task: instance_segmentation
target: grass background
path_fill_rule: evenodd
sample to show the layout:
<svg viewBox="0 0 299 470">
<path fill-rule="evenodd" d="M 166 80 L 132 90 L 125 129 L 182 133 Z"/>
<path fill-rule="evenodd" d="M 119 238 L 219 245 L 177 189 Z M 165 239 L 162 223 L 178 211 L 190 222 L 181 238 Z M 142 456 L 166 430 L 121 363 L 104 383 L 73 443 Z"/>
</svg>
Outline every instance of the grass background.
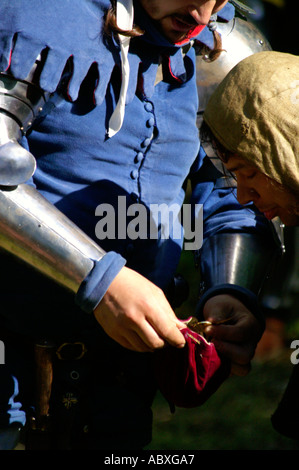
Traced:
<svg viewBox="0 0 299 470">
<path fill-rule="evenodd" d="M 299 442 L 280 435 L 273 429 L 270 418 L 276 408 L 290 375 L 291 365 L 289 358 L 289 353 L 286 349 L 277 358 L 264 361 L 253 361 L 251 372 L 245 377 L 230 377 L 214 395 L 201 407 L 194 409 L 176 409 L 175 413 L 171 414 L 168 405 L 160 395 L 156 398 L 153 409 L 154 413 L 153 441 L 147 449 L 180 450 L 186 449 L 191 450 L 299 450 Z"/>
</svg>

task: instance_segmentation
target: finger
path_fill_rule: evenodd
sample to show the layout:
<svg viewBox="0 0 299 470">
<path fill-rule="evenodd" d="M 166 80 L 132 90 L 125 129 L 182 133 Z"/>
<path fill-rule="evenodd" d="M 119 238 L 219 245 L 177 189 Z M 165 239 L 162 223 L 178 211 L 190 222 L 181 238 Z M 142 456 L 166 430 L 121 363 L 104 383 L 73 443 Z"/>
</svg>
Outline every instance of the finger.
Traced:
<svg viewBox="0 0 299 470">
<path fill-rule="evenodd" d="M 135 329 L 135 333 L 138 338 L 139 338 L 139 342 L 141 342 L 145 345 L 151 350 L 163 348 L 165 346 L 165 342 L 164 340 L 152 326 L 151 324 L 146 321 L 144 321 Z"/>
<path fill-rule="evenodd" d="M 231 341 L 236 343 L 240 342 L 244 342 L 252 340 L 257 340 L 259 337 L 259 329 L 254 325 L 249 322 L 240 320 L 237 324 L 233 325 L 215 325 L 207 326 L 205 330 L 206 335 L 213 338 L 220 339 L 226 341 Z"/>
<path fill-rule="evenodd" d="M 178 322 L 174 319 L 165 318 L 165 320 L 157 323 L 153 327 L 157 334 L 169 344 L 172 346 L 180 348 L 185 345 L 185 339 L 183 335 L 180 330 L 186 326 L 181 323 L 182 322 Z"/>
<path fill-rule="evenodd" d="M 181 320 L 177 319 L 175 322 L 176 325 L 179 330 L 186 328 L 187 326 L 186 322 L 185 322 Z"/>
<path fill-rule="evenodd" d="M 132 351 L 139 352 L 152 352 L 154 349 L 150 347 L 145 343 L 142 340 L 138 335 L 133 332 L 130 332 L 126 337 L 122 336 L 117 337 L 115 340 L 123 347 Z"/>
<path fill-rule="evenodd" d="M 210 325 L 212 326 L 207 326 L 205 329 L 205 334 L 209 337 L 215 339 L 220 339 L 224 341 L 226 341 L 241 342 L 245 340 L 244 336 L 246 335 L 246 332 L 242 331 L 239 326 L 233 325 Z"/>
</svg>

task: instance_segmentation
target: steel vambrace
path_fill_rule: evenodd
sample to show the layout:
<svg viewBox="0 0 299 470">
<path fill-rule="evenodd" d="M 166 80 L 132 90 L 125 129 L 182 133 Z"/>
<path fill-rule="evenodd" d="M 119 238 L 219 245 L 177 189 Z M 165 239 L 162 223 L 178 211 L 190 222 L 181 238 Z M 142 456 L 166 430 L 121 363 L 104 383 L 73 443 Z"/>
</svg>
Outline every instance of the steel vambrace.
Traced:
<svg viewBox="0 0 299 470">
<path fill-rule="evenodd" d="M 33 187 L 26 184 L 22 184 L 14 188 L 1 188 L 0 193 L 0 247 L 21 259 L 41 272 L 76 293 L 85 278 L 93 268 L 96 261 L 100 260 L 105 254 L 101 248 L 54 206 L 50 203 Z"/>
<path fill-rule="evenodd" d="M 258 235 L 241 233 L 225 233 L 215 235 L 206 240 L 201 250 L 199 257 L 198 264 L 200 268 L 202 281 L 200 291 L 200 299 L 197 308 L 197 314 L 201 316 L 204 303 L 211 297 L 218 294 L 231 294 L 238 298 L 263 322 L 262 315 L 259 310 L 258 301 L 258 297 L 266 280 L 278 259 L 281 254 L 281 250 L 278 243 L 275 239 L 267 238 L 263 241 Z"/>
<path fill-rule="evenodd" d="M 254 234 L 234 233 L 227 233 L 211 236 L 203 245 L 200 256 L 200 266 L 203 279 L 204 291 L 219 284 L 229 284 L 241 286 L 250 290 L 257 295 L 258 295 L 264 282 L 265 281 L 278 254 L 278 247 L 275 242 L 268 239 L 262 242 L 260 237 Z"/>
</svg>

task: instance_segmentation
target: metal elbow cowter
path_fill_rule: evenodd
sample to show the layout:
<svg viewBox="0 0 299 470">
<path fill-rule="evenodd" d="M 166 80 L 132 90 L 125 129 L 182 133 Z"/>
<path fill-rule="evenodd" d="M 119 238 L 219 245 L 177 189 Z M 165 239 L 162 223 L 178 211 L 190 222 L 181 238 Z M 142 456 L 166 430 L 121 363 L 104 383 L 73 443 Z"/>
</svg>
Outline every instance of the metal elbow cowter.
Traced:
<svg viewBox="0 0 299 470">
<path fill-rule="evenodd" d="M 24 80 L 18 80 L 6 73 L 0 73 L 0 186 L 15 186 L 29 180 L 35 171 L 36 163 L 34 156 L 19 144 L 23 137 L 30 129 L 37 116 L 41 113 L 46 102 L 47 97 L 41 89 L 34 84 L 34 76 L 38 71 L 38 61 L 37 61 L 29 76 Z"/>
</svg>

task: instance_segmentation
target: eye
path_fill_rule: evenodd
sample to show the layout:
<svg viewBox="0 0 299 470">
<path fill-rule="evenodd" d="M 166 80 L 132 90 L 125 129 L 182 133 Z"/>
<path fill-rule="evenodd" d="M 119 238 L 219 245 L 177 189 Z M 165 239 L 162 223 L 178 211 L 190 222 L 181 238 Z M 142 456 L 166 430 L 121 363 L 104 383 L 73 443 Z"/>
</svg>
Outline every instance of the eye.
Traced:
<svg viewBox="0 0 299 470">
<path fill-rule="evenodd" d="M 228 169 L 223 165 L 222 166 L 222 170 L 225 176 L 227 177 L 231 177 L 235 180 L 237 180 L 237 176 L 235 172 Z"/>
<path fill-rule="evenodd" d="M 249 179 L 253 179 L 256 175 L 257 174 L 256 171 L 251 171 L 250 173 L 245 176 Z"/>
</svg>

